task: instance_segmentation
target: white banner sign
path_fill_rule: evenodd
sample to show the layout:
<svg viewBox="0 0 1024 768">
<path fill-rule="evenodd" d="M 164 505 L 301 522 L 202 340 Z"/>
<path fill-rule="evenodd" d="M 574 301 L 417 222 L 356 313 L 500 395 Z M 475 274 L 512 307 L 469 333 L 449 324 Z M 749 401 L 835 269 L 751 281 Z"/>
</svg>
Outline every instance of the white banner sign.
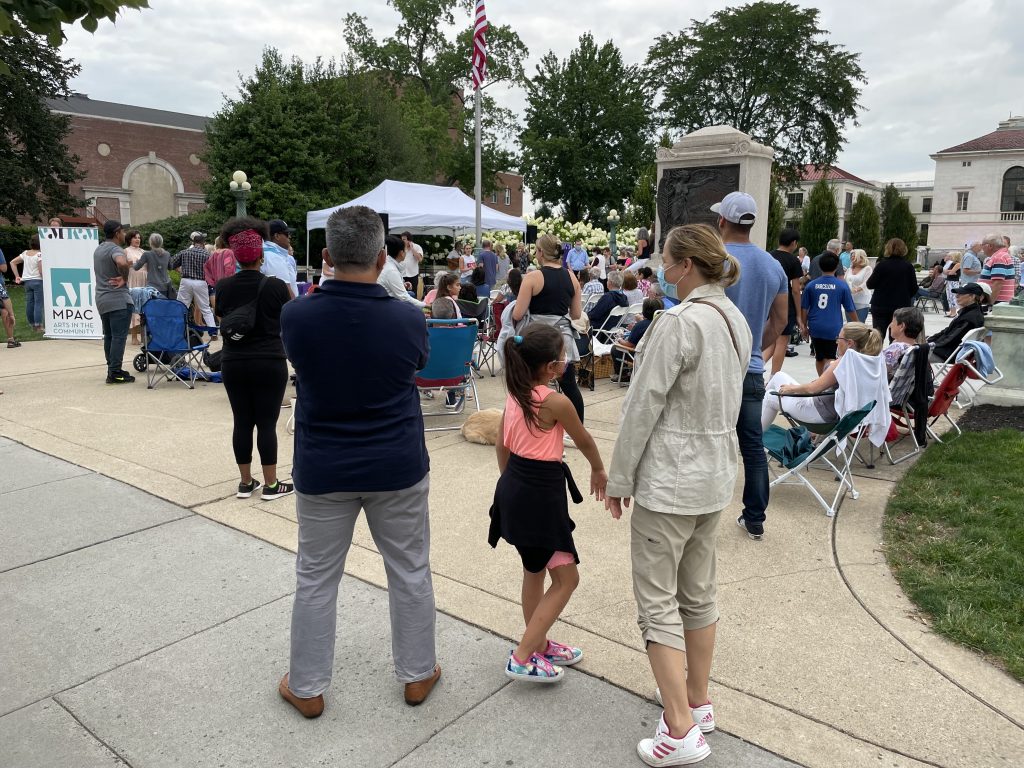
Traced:
<svg viewBox="0 0 1024 768">
<path fill-rule="evenodd" d="M 101 320 L 95 305 L 93 255 L 100 242 L 98 229 L 90 227 L 39 227 L 44 293 L 45 336 L 52 338 L 79 339 L 103 338 Z"/>
</svg>

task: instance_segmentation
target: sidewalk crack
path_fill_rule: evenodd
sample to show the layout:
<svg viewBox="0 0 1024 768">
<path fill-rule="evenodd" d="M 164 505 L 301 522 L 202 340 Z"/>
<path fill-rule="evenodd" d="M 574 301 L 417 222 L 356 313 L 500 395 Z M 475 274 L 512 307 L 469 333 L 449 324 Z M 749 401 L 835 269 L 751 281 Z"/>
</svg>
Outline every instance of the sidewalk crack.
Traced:
<svg viewBox="0 0 1024 768">
<path fill-rule="evenodd" d="M 84 730 L 94 739 L 118 759 L 122 763 L 129 768 L 133 768 L 132 763 L 112 746 L 104 740 L 90 728 L 66 705 L 55 696 L 51 697 L 54 702 L 61 708 Z"/>
</svg>

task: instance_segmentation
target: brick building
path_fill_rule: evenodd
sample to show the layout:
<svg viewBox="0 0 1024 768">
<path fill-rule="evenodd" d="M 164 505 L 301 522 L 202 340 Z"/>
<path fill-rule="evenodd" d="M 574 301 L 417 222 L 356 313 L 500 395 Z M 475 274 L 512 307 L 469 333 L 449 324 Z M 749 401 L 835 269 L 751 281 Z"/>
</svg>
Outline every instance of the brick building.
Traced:
<svg viewBox="0 0 1024 768">
<path fill-rule="evenodd" d="M 67 141 L 70 151 L 80 157 L 79 169 L 85 174 L 85 179 L 69 188 L 73 195 L 89 200 L 89 205 L 78 213 L 98 220 L 117 219 L 126 225 L 137 226 L 168 217 L 188 214 L 206 208 L 201 185 L 208 177 L 208 170 L 200 158 L 205 150 L 206 117 L 94 100 L 77 93 L 68 100 L 49 100 L 50 110 L 71 116 L 71 129 Z M 517 174 L 500 173 L 495 193 L 484 196 L 483 205 L 515 217 L 523 213 L 523 177 Z"/>
<path fill-rule="evenodd" d="M 87 208 L 81 212 L 98 220 L 117 219 L 127 225 L 139 225 L 167 217 L 187 214 L 205 208 L 205 200 L 200 185 L 209 175 L 200 158 L 205 148 L 206 117 L 93 100 L 78 93 L 68 100 L 52 100 L 47 103 L 52 111 L 71 116 L 71 130 L 66 142 L 71 152 L 78 155 L 85 179 L 69 188 L 73 194 L 89 201 Z"/>
<path fill-rule="evenodd" d="M 482 202 L 485 206 L 502 213 L 518 217 L 523 216 L 523 177 L 517 174 L 509 173 L 498 173 L 496 189 L 489 195 L 485 195 Z"/>
</svg>

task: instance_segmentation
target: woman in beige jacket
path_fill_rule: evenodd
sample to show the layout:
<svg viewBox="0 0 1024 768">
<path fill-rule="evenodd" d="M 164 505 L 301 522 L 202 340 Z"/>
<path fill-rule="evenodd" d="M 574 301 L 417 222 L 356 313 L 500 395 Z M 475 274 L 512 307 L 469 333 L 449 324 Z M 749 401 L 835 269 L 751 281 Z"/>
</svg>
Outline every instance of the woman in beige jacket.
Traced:
<svg viewBox="0 0 1024 768">
<path fill-rule="evenodd" d="M 703 736 L 715 728 L 708 688 L 718 614 L 716 602 L 716 532 L 721 511 L 731 501 L 738 465 L 736 426 L 752 339 L 748 324 L 723 291 L 740 278 L 738 262 L 727 253 L 717 233 L 702 224 L 674 228 L 666 238 L 658 279 L 665 294 L 681 302 L 659 316 L 638 347 L 634 379 L 623 406 L 622 423 L 609 474 L 607 505 L 615 519 L 635 499 L 631 520 L 631 560 L 638 619 L 664 711 L 654 738 L 640 741 L 638 755 L 650 766 L 703 760 L 711 751 Z"/>
</svg>

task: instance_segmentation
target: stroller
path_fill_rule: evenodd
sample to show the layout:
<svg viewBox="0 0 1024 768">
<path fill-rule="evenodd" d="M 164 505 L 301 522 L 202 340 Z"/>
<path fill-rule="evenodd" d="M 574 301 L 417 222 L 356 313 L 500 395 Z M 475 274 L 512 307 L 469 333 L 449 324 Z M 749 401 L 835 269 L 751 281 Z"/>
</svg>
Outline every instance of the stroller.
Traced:
<svg viewBox="0 0 1024 768">
<path fill-rule="evenodd" d="M 147 388 L 155 388 L 161 378 L 179 381 L 191 390 L 197 380 L 216 382 L 221 381 L 220 374 L 208 372 L 202 360 L 210 345 L 202 341 L 202 332 L 217 332 L 216 328 L 192 325 L 188 320 L 189 308 L 177 300 L 167 299 L 156 295 L 147 299 L 141 306 L 141 320 L 144 331 L 143 351 L 134 358 L 133 365 L 136 371 L 147 373 Z"/>
</svg>

